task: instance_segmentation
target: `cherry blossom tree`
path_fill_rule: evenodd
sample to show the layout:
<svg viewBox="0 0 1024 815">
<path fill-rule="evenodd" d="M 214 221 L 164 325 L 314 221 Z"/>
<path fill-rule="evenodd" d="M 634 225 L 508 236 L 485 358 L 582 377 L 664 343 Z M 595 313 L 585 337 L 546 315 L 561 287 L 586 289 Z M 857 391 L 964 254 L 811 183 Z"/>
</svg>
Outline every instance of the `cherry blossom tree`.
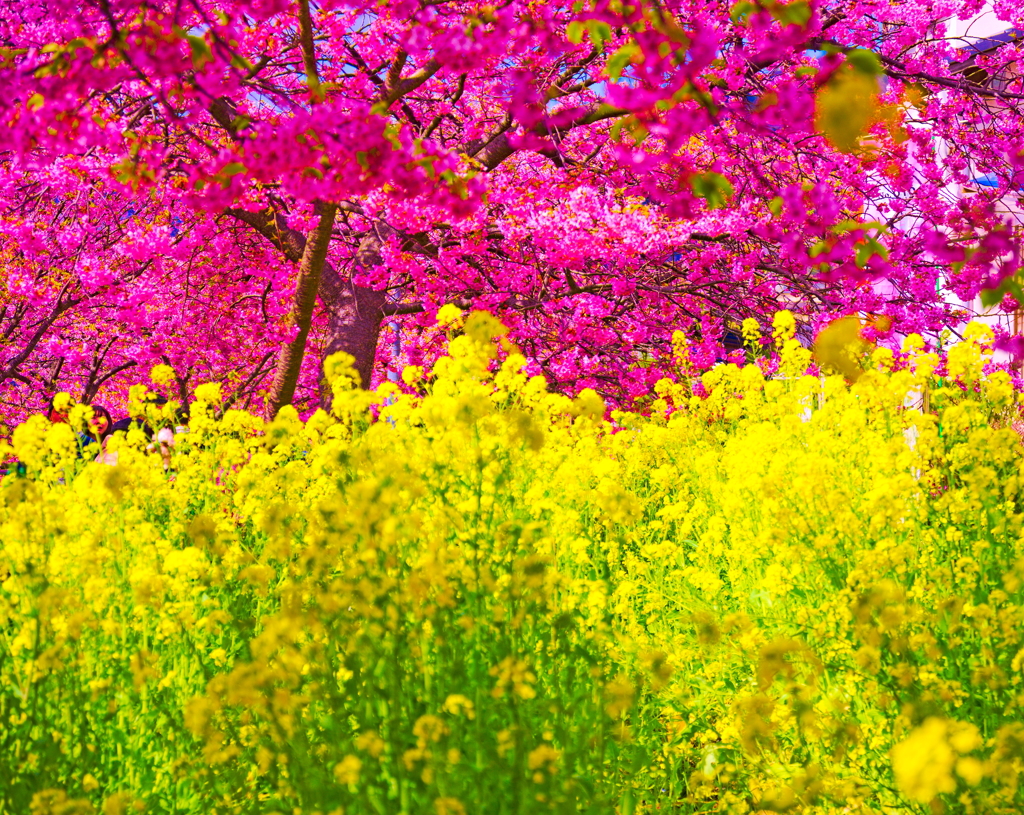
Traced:
<svg viewBox="0 0 1024 815">
<path fill-rule="evenodd" d="M 50 3 L 3 0 L 0 27 L 2 189 L 0 235 L 6 274 L 0 309 L 0 386 L 72 382 L 84 399 L 158 359 L 174 365 L 182 392 L 205 377 L 225 377 L 243 400 L 264 391 L 267 410 L 318 400 L 319 359 L 341 349 L 352 354 L 364 385 L 389 366 L 430 361 L 440 339 L 433 317 L 442 304 L 488 309 L 503 318 L 533 367 L 567 390 L 589 386 L 626 399 L 673 370 L 672 335 L 688 335 L 690 364 L 704 368 L 735 350 L 738 322 L 788 307 L 819 323 L 850 312 L 886 317 L 875 333 L 953 329 L 968 313 L 946 303 L 949 290 L 968 302 L 983 290 L 1011 305 L 1020 257 L 1020 227 L 1008 206 L 1024 179 L 1023 86 L 1011 69 L 1021 50 L 1012 41 L 984 60 L 998 84 L 963 71 L 964 43 L 946 38 L 944 19 L 976 13 L 978 3 L 788 2 L 480 2 L 252 0 L 171 2 L 86 0 L 70 10 Z M 1008 26 L 1024 26 L 1022 9 L 1005 2 L 994 7 Z M 401 331 L 400 357 L 380 333 Z"/>
</svg>

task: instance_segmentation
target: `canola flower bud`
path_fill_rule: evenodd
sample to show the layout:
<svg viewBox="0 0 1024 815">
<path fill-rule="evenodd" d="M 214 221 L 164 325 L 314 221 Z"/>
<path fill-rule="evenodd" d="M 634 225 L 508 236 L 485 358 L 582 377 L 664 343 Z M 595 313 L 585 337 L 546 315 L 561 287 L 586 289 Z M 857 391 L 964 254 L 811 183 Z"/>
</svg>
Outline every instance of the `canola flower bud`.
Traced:
<svg viewBox="0 0 1024 815">
<path fill-rule="evenodd" d="M 1002 408 L 1013 405 L 1016 400 L 1017 396 L 1011 377 L 1006 371 L 994 371 L 984 380 L 984 394 L 987 401 L 995 407 Z"/>
<path fill-rule="evenodd" d="M 962 380 L 967 383 L 973 382 L 981 374 L 981 370 L 986 361 L 983 349 L 972 342 L 965 341 L 957 344 L 950 348 L 947 354 L 947 370 L 951 378 Z"/>
<path fill-rule="evenodd" d="M 746 318 L 742 321 L 741 328 L 741 332 L 744 342 L 747 346 L 752 348 L 759 344 L 761 337 L 761 331 L 760 326 L 757 320 L 753 318 Z"/>
<path fill-rule="evenodd" d="M 51 426 L 46 435 L 47 448 L 58 457 L 72 457 L 77 451 L 77 436 L 71 426 L 65 423 L 59 423 Z"/>
<path fill-rule="evenodd" d="M 901 347 L 902 352 L 910 356 L 924 352 L 925 347 L 925 343 L 920 334 L 913 333 L 906 336 L 903 340 Z"/>
<path fill-rule="evenodd" d="M 438 326 L 444 328 L 457 329 L 462 327 L 463 321 L 463 311 L 457 306 L 453 304 L 446 304 L 439 309 L 436 316 L 436 321 Z"/>
<path fill-rule="evenodd" d="M 65 392 L 58 392 L 53 399 L 53 406 L 55 411 L 62 413 L 66 413 L 72 406 L 74 402 L 71 396 Z"/>
<path fill-rule="evenodd" d="M 1020 809 L 1020 604 L 1024 559 L 1017 557 L 1021 448 L 1005 417 L 1014 396 L 1010 376 L 981 368 L 979 386 L 935 399 L 932 412 L 910 405 L 909 396 L 933 385 L 910 371 L 871 366 L 855 389 L 839 377 L 770 379 L 756 366 L 719 365 L 706 375 L 707 397 L 679 410 L 689 391 L 685 372 L 671 371 L 633 411 L 606 413 L 598 393 L 548 394 L 543 377 L 526 377 L 521 356 L 486 330 L 484 343 L 467 332 L 413 397 L 388 384 L 372 393 L 348 391 L 344 417 L 285 409 L 268 425 L 245 412 L 196 401 L 191 414 L 206 434 L 183 455 L 173 481 L 144 450 L 124 449 L 117 467 L 61 458 L 43 416 L 17 429 L 14 441 L 41 464 L 0 481 L 0 621 L 9 633 L 0 668 L 0 702 L 11 707 L 6 727 L 76 739 L 75 719 L 58 703 L 70 681 L 96 728 L 82 757 L 53 750 L 25 757 L 19 811 L 37 812 L 142 809 L 117 753 L 133 749 L 157 796 L 172 797 L 182 780 L 194 783 L 194 813 L 230 806 L 258 812 L 275 795 L 275 808 L 359 812 L 388 797 L 395 777 L 417 791 L 414 805 L 456 811 L 479 775 L 530 793 L 530 812 L 612 810 L 643 784 L 650 810 L 678 808 L 680 779 L 695 808 L 734 810 L 874 805 L 890 808 L 960 803 L 979 812 L 1013 815 Z M 89 802 L 30 787 L 41 770 L 92 788 Z M 41 703 L 34 714 L 21 703 L 26 676 Z M 657 394 L 673 421 L 645 415 Z M 608 772 L 624 757 L 638 766 L 636 773 Z M 467 797 L 466 811 L 486 811 L 487 802 Z M 489 367 L 487 347 L 507 356 Z M 125 732 L 121 715 L 141 723 Z"/>
<path fill-rule="evenodd" d="M 458 799 L 453 797 L 439 797 L 434 802 L 434 809 L 435 815 L 466 815 L 466 809 L 462 802 Z"/>
<path fill-rule="evenodd" d="M 45 416 L 35 415 L 30 417 L 15 429 L 12 435 L 12 445 L 15 453 L 20 460 L 29 467 L 38 468 L 44 465 L 46 456 L 49 449 L 48 440 L 48 432 L 52 425 Z"/>
<path fill-rule="evenodd" d="M 603 418 L 606 410 L 606 406 L 604 401 L 592 388 L 584 388 L 573 401 L 572 406 L 574 415 L 584 419 L 599 420 Z"/>
<path fill-rule="evenodd" d="M 67 424 L 76 431 L 80 431 L 85 429 L 89 420 L 92 418 L 93 412 L 92 408 L 88 405 L 76 404 L 67 412 Z"/>
<path fill-rule="evenodd" d="M 157 364 L 150 370 L 150 380 L 155 386 L 162 387 L 171 384 L 175 381 L 175 373 L 172 367 L 165 364 Z"/>
<path fill-rule="evenodd" d="M 265 442 L 269 447 L 299 439 L 303 428 L 303 424 L 295 407 L 289 404 L 281 407 L 274 418 L 266 428 Z"/>
<path fill-rule="evenodd" d="M 910 799 L 923 804 L 928 804 L 939 795 L 952 793 L 958 788 L 954 771 L 970 783 L 977 784 L 983 772 L 977 759 L 961 758 L 981 746 L 982 740 L 977 727 L 973 724 L 931 716 L 911 731 L 905 739 L 893 747 L 890 754 L 897 785 Z"/>
<path fill-rule="evenodd" d="M 963 335 L 964 341 L 973 343 L 981 347 L 991 347 L 995 339 L 992 327 L 979 321 L 973 320 L 965 327 Z"/>
<path fill-rule="evenodd" d="M 885 371 L 891 371 L 895 364 L 895 357 L 892 349 L 884 347 L 876 347 L 872 353 L 872 363 L 879 369 Z"/>
<path fill-rule="evenodd" d="M 550 774 L 556 772 L 558 762 L 560 758 L 560 752 L 549 744 L 541 744 L 529 752 L 527 759 L 527 766 L 531 771 L 542 770 L 547 770 Z"/>
<path fill-rule="evenodd" d="M 361 383 L 361 378 L 355 367 L 355 358 L 347 352 L 337 352 L 327 357 L 323 362 L 323 376 L 334 393 L 338 393 L 359 387 Z"/>
<path fill-rule="evenodd" d="M 475 710 L 473 701 L 461 694 L 452 694 L 447 697 L 442 707 L 444 711 L 456 716 L 462 715 L 471 720 L 475 718 Z"/>
<path fill-rule="evenodd" d="M 217 382 L 209 382 L 197 386 L 195 390 L 195 397 L 196 401 L 204 405 L 211 406 L 219 406 L 223 400 L 221 383 Z"/>
<path fill-rule="evenodd" d="M 677 364 L 685 366 L 690 362 L 689 350 L 689 341 L 686 335 L 683 331 L 675 330 L 672 335 L 671 342 L 673 351 L 673 355 Z"/>
<path fill-rule="evenodd" d="M 104 801 L 102 808 L 103 815 L 129 815 L 129 813 L 134 813 L 139 812 L 142 807 L 141 802 L 136 802 L 132 795 L 122 792 L 118 792 L 107 797 Z"/>
<path fill-rule="evenodd" d="M 342 761 L 334 766 L 333 773 L 338 782 L 345 785 L 354 785 L 358 783 L 363 762 L 356 756 L 351 754 L 346 756 Z"/>
<path fill-rule="evenodd" d="M 132 415 L 140 415 L 144 413 L 146 406 L 150 399 L 150 392 L 148 388 L 145 384 L 137 384 L 129 386 L 129 410 Z"/>
<path fill-rule="evenodd" d="M 507 334 L 507 328 L 492 314 L 482 311 L 473 311 L 465 322 L 465 334 L 481 345 L 491 346 L 492 341 Z"/>
<path fill-rule="evenodd" d="M 422 366 L 409 365 L 404 368 L 401 375 L 402 382 L 411 387 L 419 386 L 424 376 L 424 370 Z"/>
<path fill-rule="evenodd" d="M 788 310 L 781 310 L 774 315 L 773 320 L 773 336 L 777 344 L 781 344 L 795 336 L 796 326 L 795 318 L 792 312 Z"/>
</svg>

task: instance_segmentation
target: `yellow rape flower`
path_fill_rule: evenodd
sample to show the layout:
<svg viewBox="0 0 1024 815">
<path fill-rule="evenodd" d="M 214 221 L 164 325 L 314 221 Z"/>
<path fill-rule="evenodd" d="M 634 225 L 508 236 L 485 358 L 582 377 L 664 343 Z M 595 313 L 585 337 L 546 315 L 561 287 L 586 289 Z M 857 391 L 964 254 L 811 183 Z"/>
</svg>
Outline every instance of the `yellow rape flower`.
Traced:
<svg viewBox="0 0 1024 815">
<path fill-rule="evenodd" d="M 474 703 L 465 696 L 460 694 L 452 694 L 447 697 L 443 705 L 443 709 L 447 712 L 453 715 L 465 715 L 467 719 L 475 719 Z"/>
<path fill-rule="evenodd" d="M 355 742 L 357 748 L 365 751 L 375 758 L 379 758 L 385 750 L 386 742 L 374 731 L 365 731 L 358 736 Z"/>
<path fill-rule="evenodd" d="M 442 797 L 436 799 L 434 803 L 434 807 L 436 815 L 466 815 L 466 810 L 462 803 L 458 799 L 450 797 Z"/>
<path fill-rule="evenodd" d="M 529 665 L 525 661 L 506 656 L 498 665 L 491 668 L 489 673 L 498 679 L 490 694 L 497 699 L 510 690 L 516 695 L 523 699 L 531 699 L 536 696 L 536 692 L 532 686 L 536 679 L 535 674 L 529 669 Z"/>
<path fill-rule="evenodd" d="M 760 326 L 757 320 L 753 318 L 745 318 L 742 322 L 741 327 L 741 331 L 744 342 L 748 347 L 755 347 L 758 343 L 761 337 L 761 333 Z"/>
<path fill-rule="evenodd" d="M 981 743 L 980 735 L 975 725 L 934 717 L 929 717 L 891 750 L 891 758 L 897 785 L 911 799 L 921 803 L 928 803 L 940 794 L 955 792 L 957 784 L 952 771 L 957 765 L 957 757 L 978 748 Z M 977 765 L 972 762 L 966 762 L 960 766 L 975 784 L 979 777 Z"/>
<path fill-rule="evenodd" d="M 773 333 L 776 343 L 780 345 L 786 341 L 794 337 L 796 328 L 796 323 L 793 313 L 787 310 L 782 310 L 775 313 L 773 320 Z"/>
<path fill-rule="evenodd" d="M 161 387 L 171 384 L 175 381 L 175 372 L 171 366 L 164 364 L 157 364 L 151 370 L 150 375 L 150 379 L 156 386 Z"/>
<path fill-rule="evenodd" d="M 195 388 L 195 397 L 196 401 L 207 405 L 219 405 L 222 401 L 222 385 L 217 382 L 203 383 Z"/>
<path fill-rule="evenodd" d="M 461 327 L 463 312 L 459 307 L 453 304 L 446 304 L 439 309 L 436 316 L 437 324 L 442 327 L 447 327 L 456 328 Z"/>
<path fill-rule="evenodd" d="M 358 782 L 362 766 L 362 761 L 356 756 L 349 754 L 343 758 L 341 762 L 337 763 L 333 769 L 333 773 L 336 779 L 340 784 L 353 785 Z"/>
</svg>

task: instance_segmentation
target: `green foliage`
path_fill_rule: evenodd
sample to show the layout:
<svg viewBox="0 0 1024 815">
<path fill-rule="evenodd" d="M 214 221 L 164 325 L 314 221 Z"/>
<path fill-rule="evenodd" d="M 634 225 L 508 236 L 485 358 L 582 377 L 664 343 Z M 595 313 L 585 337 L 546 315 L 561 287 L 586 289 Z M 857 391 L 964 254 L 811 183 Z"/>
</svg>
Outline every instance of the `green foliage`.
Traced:
<svg viewBox="0 0 1024 815">
<path fill-rule="evenodd" d="M 693 175 L 690 180 L 691 185 L 695 195 L 706 200 L 710 208 L 714 209 L 726 206 L 735 192 L 733 185 L 724 175 L 716 172 L 707 172 Z"/>
</svg>

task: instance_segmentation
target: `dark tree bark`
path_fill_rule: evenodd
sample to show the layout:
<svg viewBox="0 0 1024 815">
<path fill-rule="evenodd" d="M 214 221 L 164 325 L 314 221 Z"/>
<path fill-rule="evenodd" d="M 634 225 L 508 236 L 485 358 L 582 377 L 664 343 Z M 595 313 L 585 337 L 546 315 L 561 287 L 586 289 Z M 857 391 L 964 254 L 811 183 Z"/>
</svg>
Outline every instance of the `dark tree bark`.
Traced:
<svg viewBox="0 0 1024 815">
<path fill-rule="evenodd" d="M 352 354 L 362 388 L 370 388 L 377 343 L 384 317 L 383 309 L 387 293 L 355 284 L 350 269 L 339 270 L 325 258 L 319 280 L 319 294 L 328 317 L 324 357 L 340 351 Z M 305 257 L 308 240 L 302 233 L 288 226 L 283 216 L 269 212 L 256 213 L 231 208 L 226 213 L 249 225 L 279 249 L 290 261 L 299 262 Z M 390 228 L 382 225 L 364 235 L 354 258 L 354 264 L 364 270 L 384 264 L 381 254 L 382 241 L 392 234 Z M 331 390 L 322 382 L 319 390 L 321 408 L 330 409 Z"/>
<path fill-rule="evenodd" d="M 320 294 L 329 318 L 323 358 L 338 352 L 346 352 L 353 356 L 361 387 L 370 388 L 378 340 L 384 316 L 383 310 L 387 293 L 354 284 L 352 275 L 328 267 L 321 282 Z M 367 269 L 383 265 L 381 254 L 381 237 L 372 231 L 361 241 L 354 260 L 357 267 Z M 321 406 L 329 410 L 331 399 L 330 389 L 322 381 L 320 391 Z"/>
</svg>

